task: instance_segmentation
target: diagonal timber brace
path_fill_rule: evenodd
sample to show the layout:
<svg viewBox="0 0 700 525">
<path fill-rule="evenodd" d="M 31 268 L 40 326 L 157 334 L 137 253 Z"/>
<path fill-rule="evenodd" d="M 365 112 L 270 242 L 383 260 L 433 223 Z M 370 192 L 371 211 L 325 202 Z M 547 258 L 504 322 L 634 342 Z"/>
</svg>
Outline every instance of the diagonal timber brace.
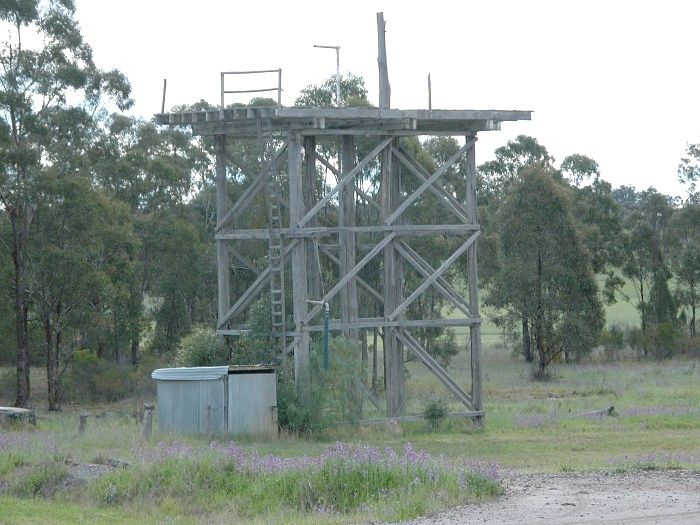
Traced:
<svg viewBox="0 0 700 525">
<path fill-rule="evenodd" d="M 407 298 L 388 316 L 388 319 L 393 320 L 411 304 L 449 268 L 468 248 L 474 244 L 480 235 L 480 231 L 476 231 L 446 260 L 442 264 L 433 274 L 429 277 Z"/>
<path fill-rule="evenodd" d="M 470 223 L 468 210 L 448 192 L 440 185 L 436 181 L 427 188 L 439 199 L 450 208 L 457 217 L 462 221 L 466 223 Z M 430 178 L 430 174 L 412 157 L 400 146 L 398 148 L 394 148 L 393 152 L 397 159 L 422 182 L 426 182 Z"/>
<path fill-rule="evenodd" d="M 289 142 L 285 142 L 274 154 L 272 158 L 266 164 L 264 169 L 256 177 L 222 219 L 217 222 L 216 231 L 220 230 L 227 224 L 236 220 L 250 205 L 257 194 L 264 188 L 266 180 L 276 165 L 280 157 L 287 148 Z"/>
<path fill-rule="evenodd" d="M 436 270 L 406 243 L 403 240 L 396 248 L 403 258 L 408 262 L 425 278 L 429 278 Z M 432 284 L 439 292 L 444 297 L 468 317 L 471 317 L 471 312 L 469 307 L 460 294 L 441 276 Z"/>
<path fill-rule="evenodd" d="M 311 208 L 298 223 L 297 226 L 301 228 L 313 218 L 340 190 L 347 183 L 354 180 L 355 176 L 359 173 L 389 145 L 393 139 L 391 137 L 384 140 L 376 147 L 351 170 L 346 174 L 342 178 L 334 188 L 330 191 Z"/>
<path fill-rule="evenodd" d="M 362 268 L 396 237 L 396 233 L 391 233 L 383 238 L 364 258 L 360 261 L 330 290 L 326 293 L 320 302 L 321 304 L 316 304 L 308 313 L 304 320 L 304 324 L 307 324 L 315 315 L 319 313 L 322 308 L 322 303 L 329 302 Z"/>
<path fill-rule="evenodd" d="M 241 314 L 255 299 L 263 290 L 269 282 L 271 270 L 269 266 L 260 273 L 256 279 L 238 299 L 235 303 L 218 322 L 217 328 L 220 329 L 231 319 Z M 284 256 L 287 257 L 298 241 L 294 239 L 284 248 Z"/>
<path fill-rule="evenodd" d="M 474 410 L 472 403 L 471 396 L 463 389 L 454 380 L 449 374 L 422 346 L 419 342 L 404 329 L 399 329 L 396 333 L 398 338 L 443 384 L 467 409 Z"/>
<path fill-rule="evenodd" d="M 394 212 L 385 219 L 385 224 L 390 225 L 417 199 L 443 175 L 446 173 L 449 168 L 457 162 L 462 155 L 473 147 L 476 142 L 476 139 L 469 140 L 433 174 L 418 187 L 412 194 L 408 196 Z"/>
</svg>

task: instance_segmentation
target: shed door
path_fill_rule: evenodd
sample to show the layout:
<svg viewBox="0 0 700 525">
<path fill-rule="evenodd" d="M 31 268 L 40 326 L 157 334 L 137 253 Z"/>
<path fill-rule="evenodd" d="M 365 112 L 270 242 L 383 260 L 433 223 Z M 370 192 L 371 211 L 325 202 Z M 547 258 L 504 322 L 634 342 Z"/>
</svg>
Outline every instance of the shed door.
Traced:
<svg viewBox="0 0 700 525">
<path fill-rule="evenodd" d="M 277 435 L 277 428 L 276 373 L 255 373 L 233 373 L 229 375 L 228 424 L 228 431 L 233 434 L 260 434 Z"/>
</svg>

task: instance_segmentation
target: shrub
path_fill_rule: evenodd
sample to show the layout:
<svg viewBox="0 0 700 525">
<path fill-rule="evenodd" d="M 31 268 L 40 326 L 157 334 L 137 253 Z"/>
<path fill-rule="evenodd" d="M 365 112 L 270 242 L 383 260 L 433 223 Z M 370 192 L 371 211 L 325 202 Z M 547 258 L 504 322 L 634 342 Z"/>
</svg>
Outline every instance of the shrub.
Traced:
<svg viewBox="0 0 700 525">
<path fill-rule="evenodd" d="M 365 376 L 359 348 L 341 337 L 335 337 L 330 342 L 330 361 L 328 370 L 324 370 L 322 364 L 323 357 L 321 345 L 314 345 L 311 350 L 311 358 L 312 378 L 301 394 L 296 391 L 293 374 L 293 363 L 289 360 L 285 361 L 278 370 L 278 420 L 281 426 L 295 432 L 307 432 L 340 422 L 353 423 L 361 419 L 363 395 L 358 382 Z"/>
<path fill-rule="evenodd" d="M 130 369 L 119 365 L 111 361 L 98 358 L 94 350 L 86 349 L 77 349 L 62 381 L 62 389 L 66 398 L 70 400 L 84 400 L 113 402 L 123 398 L 131 392 Z"/>
<path fill-rule="evenodd" d="M 47 462 L 36 465 L 25 473 L 14 476 L 10 484 L 9 489 L 12 494 L 19 497 L 50 496 L 57 490 L 68 475 L 68 470 L 65 464 L 57 462 Z"/>
<path fill-rule="evenodd" d="M 178 345 L 175 361 L 176 366 L 216 366 L 229 364 L 228 351 L 222 338 L 210 327 L 200 325 L 193 328 L 189 334 L 183 337 Z"/>
<path fill-rule="evenodd" d="M 612 325 L 611 327 L 603 330 L 601 338 L 601 343 L 603 347 L 606 360 L 609 361 L 618 360 L 620 357 L 620 352 L 624 347 L 624 334 L 623 329 L 616 325 Z"/>
<path fill-rule="evenodd" d="M 444 400 L 437 398 L 429 402 L 423 412 L 423 416 L 428 423 L 431 430 L 436 431 L 447 416 L 448 411 L 447 406 Z"/>
</svg>

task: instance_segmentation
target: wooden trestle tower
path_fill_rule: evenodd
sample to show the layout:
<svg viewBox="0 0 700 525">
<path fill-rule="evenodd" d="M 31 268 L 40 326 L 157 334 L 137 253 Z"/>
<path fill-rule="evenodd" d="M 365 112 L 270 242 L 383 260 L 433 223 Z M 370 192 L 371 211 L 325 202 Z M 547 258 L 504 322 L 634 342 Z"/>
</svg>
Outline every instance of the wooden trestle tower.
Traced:
<svg viewBox="0 0 700 525">
<path fill-rule="evenodd" d="M 308 300 L 324 302 L 339 301 L 340 318 L 330 320 L 330 330 L 341 331 L 349 340 L 359 341 L 359 330 L 382 328 L 386 363 L 387 418 L 401 415 L 404 402 L 403 351 L 407 348 L 432 372 L 467 409 L 466 414 L 480 419 L 483 414 L 480 360 L 481 347 L 476 244 L 480 231 L 477 217 L 475 147 L 478 132 L 498 130 L 502 121 L 530 120 L 530 111 L 468 110 L 409 110 L 389 109 L 384 48 L 383 17 L 380 21 L 379 47 L 380 79 L 380 108 L 223 107 L 219 110 L 156 114 L 156 123 L 174 126 L 190 125 L 194 134 L 214 136 L 216 148 L 218 299 L 218 333 L 235 337 L 246 332 L 245 313 L 254 300 L 267 291 L 271 294 L 273 335 L 288 354 L 293 352 L 297 385 L 310 379 L 309 350 L 312 332 L 322 332 L 322 305 Z M 410 333 L 413 328 L 469 326 L 472 382 L 468 390 L 459 385 Z M 260 139 L 261 132 L 282 146 L 268 149 L 262 172 L 248 179 L 250 183 L 234 204 L 227 197 L 227 141 Z M 264 239 L 269 245 L 268 266 L 241 295 L 231 298 L 230 255 L 241 259 L 232 244 Z M 428 173 L 401 145 L 401 136 L 450 135 L 465 138 L 459 150 L 433 173 Z M 464 317 L 451 319 L 407 319 L 407 307 L 430 288 L 445 297 Z M 403 213 L 428 191 L 454 216 L 453 224 L 409 224 Z M 461 245 L 435 268 L 409 245 L 414 236 L 447 236 L 461 238 Z M 461 202 L 441 184 L 441 177 L 465 156 L 466 162 L 466 202 Z M 266 195 L 268 202 L 267 229 L 236 229 L 258 194 Z M 466 255 L 468 270 L 468 294 L 465 299 L 443 276 L 449 267 Z M 381 167 L 379 202 L 362 190 L 359 174 L 371 163 L 379 160 Z M 338 279 L 321 295 L 317 263 L 319 252 L 339 266 Z M 336 173 L 338 183 L 324 195 L 316 197 L 313 191 L 317 162 Z M 317 151 L 317 137 L 336 136 L 340 144 L 340 170 Z M 357 275 L 374 257 L 382 257 L 383 285 L 378 291 Z M 358 286 L 381 305 L 379 317 L 358 317 Z M 359 197 L 379 212 L 379 223 L 358 225 L 356 221 L 356 201 Z M 408 265 L 425 279 L 416 289 L 404 292 L 404 267 Z M 337 225 L 320 226 L 319 213 L 337 202 Z M 285 326 L 284 284 L 292 289 L 293 326 Z M 358 159 L 355 138 L 359 136 L 371 138 L 376 145 L 369 153 Z M 337 239 L 337 253 L 317 242 L 328 238 Z M 409 194 L 400 179 L 408 175 L 416 180 Z M 291 283 L 284 281 L 285 267 L 291 267 Z M 279 173 L 286 166 L 286 181 Z"/>
</svg>

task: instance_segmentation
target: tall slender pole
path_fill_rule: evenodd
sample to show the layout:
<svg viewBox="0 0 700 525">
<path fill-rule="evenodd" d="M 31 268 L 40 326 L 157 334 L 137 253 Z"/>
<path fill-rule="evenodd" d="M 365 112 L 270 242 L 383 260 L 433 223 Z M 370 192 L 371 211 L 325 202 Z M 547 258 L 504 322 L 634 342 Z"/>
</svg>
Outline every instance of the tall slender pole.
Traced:
<svg viewBox="0 0 700 525">
<path fill-rule="evenodd" d="M 429 72 L 428 77 L 428 109 L 432 111 L 432 94 L 431 79 L 431 75 Z"/>
</svg>

